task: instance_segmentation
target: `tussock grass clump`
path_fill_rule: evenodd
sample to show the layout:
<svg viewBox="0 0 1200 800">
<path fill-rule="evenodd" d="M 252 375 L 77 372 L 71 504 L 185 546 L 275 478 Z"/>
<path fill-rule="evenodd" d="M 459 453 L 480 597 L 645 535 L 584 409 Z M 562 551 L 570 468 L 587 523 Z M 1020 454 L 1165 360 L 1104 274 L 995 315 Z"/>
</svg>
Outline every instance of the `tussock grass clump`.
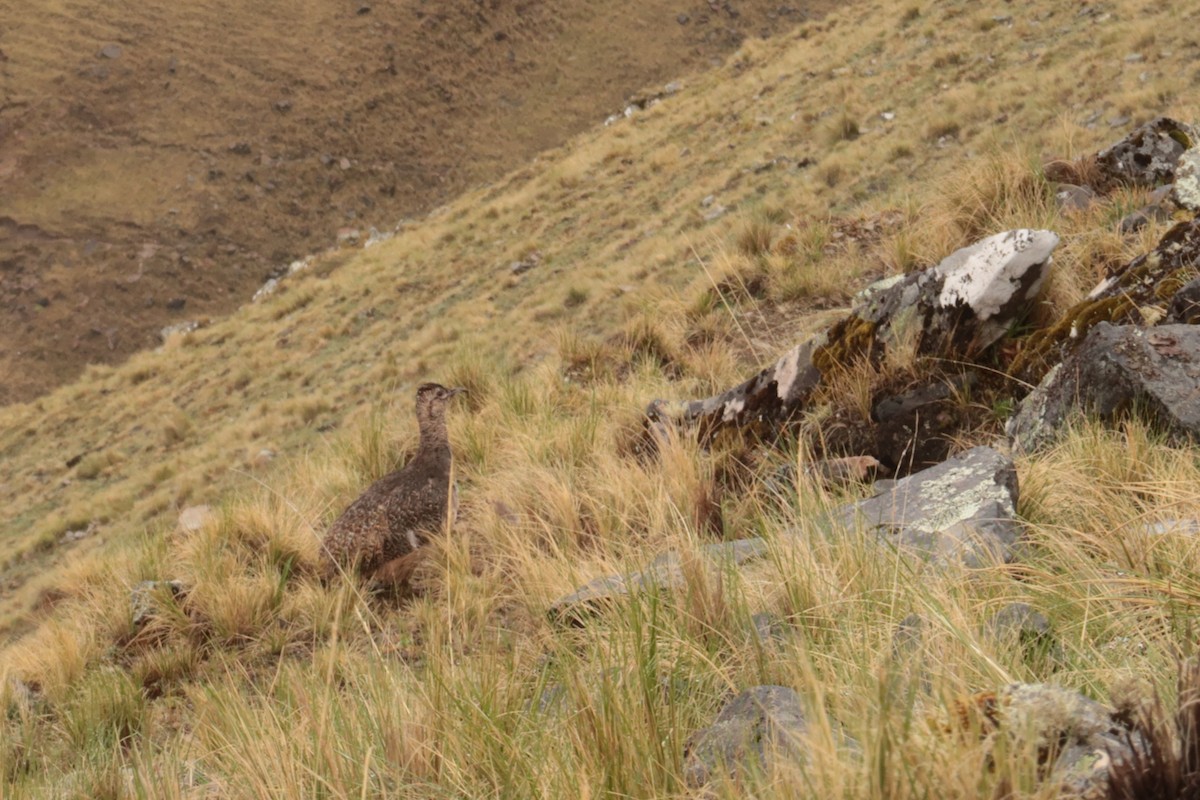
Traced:
<svg viewBox="0 0 1200 800">
<path fill-rule="evenodd" d="M 761 256 L 770 251 L 775 227 L 768 219 L 752 219 L 745 224 L 737 240 L 737 246 L 740 251 L 747 256 L 753 258 Z"/>
</svg>

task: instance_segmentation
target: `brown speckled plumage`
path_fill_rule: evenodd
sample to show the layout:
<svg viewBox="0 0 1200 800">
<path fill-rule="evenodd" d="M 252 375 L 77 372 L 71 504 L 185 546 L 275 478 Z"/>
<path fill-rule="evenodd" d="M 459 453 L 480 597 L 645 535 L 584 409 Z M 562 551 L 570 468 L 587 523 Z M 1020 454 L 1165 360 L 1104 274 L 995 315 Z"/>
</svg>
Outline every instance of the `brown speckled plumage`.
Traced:
<svg viewBox="0 0 1200 800">
<path fill-rule="evenodd" d="M 430 533 L 443 529 L 454 512 L 454 493 L 450 484 L 452 456 L 446 432 L 445 414 L 448 401 L 463 389 L 448 389 L 433 382 L 419 386 L 416 395 L 416 410 L 420 435 L 419 451 L 404 467 L 377 480 L 334 521 L 324 539 L 322 553 L 324 571 L 329 577 L 342 569 L 354 569 L 367 577 L 391 575 L 389 565 L 410 555 L 426 542 Z"/>
</svg>

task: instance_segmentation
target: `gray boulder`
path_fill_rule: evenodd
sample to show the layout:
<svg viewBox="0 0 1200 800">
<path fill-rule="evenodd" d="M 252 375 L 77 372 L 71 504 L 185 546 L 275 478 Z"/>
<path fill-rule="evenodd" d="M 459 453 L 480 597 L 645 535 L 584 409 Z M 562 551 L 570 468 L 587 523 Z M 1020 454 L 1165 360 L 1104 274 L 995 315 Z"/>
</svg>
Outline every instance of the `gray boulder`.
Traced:
<svg viewBox="0 0 1200 800">
<path fill-rule="evenodd" d="M 749 772 L 769 773 L 781 762 L 803 763 L 805 756 L 805 739 L 809 731 L 797 693 L 790 688 L 778 686 L 756 686 L 741 693 L 726 704 L 711 725 L 692 734 L 685 747 L 684 772 L 686 783 L 693 788 L 699 788 L 718 776 L 736 778 Z"/>
<path fill-rule="evenodd" d="M 916 551 L 943 563 L 956 562 L 971 567 L 1012 560 L 1022 529 L 1015 512 L 1018 495 L 1017 475 L 1012 460 L 990 447 L 976 447 L 936 466 L 908 476 L 877 496 L 844 507 L 832 513 L 835 520 L 847 526 L 860 525 L 899 547 Z"/>
<path fill-rule="evenodd" d="M 1053 369 L 1022 403 L 1018 413 L 1008 422 L 1007 431 L 1015 447 L 1030 452 L 1052 442 L 1072 415 L 1080 412 L 1093 414 L 1105 421 L 1115 421 L 1137 408 L 1175 441 L 1200 439 L 1200 329 L 1190 325 L 1166 325 L 1146 329 L 1133 326 L 1114 326 L 1102 321 L 1091 330 L 1083 344 L 1062 363 Z"/>
<path fill-rule="evenodd" d="M 674 551 L 657 556 L 645 570 L 626 575 L 609 575 L 594 580 L 554 602 L 548 612 L 550 619 L 556 623 L 580 626 L 601 610 L 611 607 L 621 599 L 639 592 L 676 589 L 686 584 L 684 559 Z M 699 550 L 707 568 L 719 568 L 725 566 L 738 566 L 762 557 L 767 553 L 767 544 L 762 538 L 754 537 L 745 539 L 708 545 Z"/>
<path fill-rule="evenodd" d="M 1052 253 L 1060 238 L 1051 231 L 1020 229 L 991 236 L 969 247 L 958 250 L 934 267 L 933 273 L 943 279 L 937 302 L 939 309 L 969 308 L 979 324 L 978 332 L 983 338 L 977 346 L 987 347 L 1003 336 L 1013 318 L 1026 311 L 1037 295 L 1044 280 Z"/>
</svg>

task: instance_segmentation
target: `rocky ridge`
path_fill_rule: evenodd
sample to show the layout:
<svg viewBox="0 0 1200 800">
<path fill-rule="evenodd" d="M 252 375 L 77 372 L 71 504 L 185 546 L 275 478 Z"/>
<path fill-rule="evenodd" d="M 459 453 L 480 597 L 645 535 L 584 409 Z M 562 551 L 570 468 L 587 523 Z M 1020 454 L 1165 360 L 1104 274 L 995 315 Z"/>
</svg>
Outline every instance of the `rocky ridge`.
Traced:
<svg viewBox="0 0 1200 800">
<path fill-rule="evenodd" d="M 1029 318 L 1060 238 L 1051 231 L 1016 230 L 990 237 L 952 254 L 932 268 L 879 282 L 850 313 L 745 382 L 713 397 L 684 403 L 650 402 L 645 420 L 650 442 L 690 433 L 708 442 L 729 429 L 769 439 L 792 429 L 819 389 L 847 364 L 862 360 L 879 364 L 902 342 L 933 363 L 952 360 L 964 369 L 948 380 L 985 384 L 973 366 L 992 371 L 999 343 Z M 1138 414 L 1175 441 L 1200 441 L 1200 337 L 1192 325 L 1195 287 L 1200 278 L 1200 219 L 1185 219 L 1169 229 L 1153 251 L 1115 270 L 1061 318 L 1022 336 L 1001 354 L 1001 369 L 1027 375 L 1045 375 L 1009 420 L 1002 449 L 1023 451 L 1050 446 L 1068 423 L 1087 413 L 1113 425 Z M 1019 478 L 1010 457 L 990 447 L 977 447 L 894 481 L 881 482 L 872 497 L 837 509 L 815 526 L 830 537 L 857 530 L 930 563 L 975 569 L 1020 558 L 1022 523 L 1016 512 Z M 1064 797 L 1110 798 L 1110 776 L 1149 769 L 1153 732 L 1084 696 L 1056 686 L 1015 684 L 975 698 L 989 736 L 1025 737 L 1048 761 L 1041 778 L 1059 786 Z M 718 772 L 727 776 L 803 763 L 807 727 L 799 699 L 784 687 L 761 686 L 748 689 L 727 703 L 710 728 L 694 733 L 686 754 L 688 783 L 703 786 Z M 1095 156 L 1097 179 L 1082 193 L 1090 198 L 1124 184 L 1163 189 L 1158 202 L 1174 204 L 1172 213 L 1193 215 L 1197 180 L 1191 164 L 1200 163 L 1200 141 L 1193 126 L 1160 117 Z M 600 578 L 552 605 L 554 620 L 586 625 L 587 616 L 636 592 L 670 591 L 687 585 L 676 554 L 666 554 L 638 574 Z M 993 635 L 1016 635 L 1021 642 L 1053 646 L 1049 623 L 1038 610 L 1020 604 L 997 613 L 991 624 Z M 746 568 L 771 552 L 771 544 L 757 537 L 707 546 L 715 568 Z M 874 457 L 901 476 L 917 461 L 869 447 L 881 438 L 867 437 L 837 457 Z M 915 422 L 904 427 L 910 440 L 955 436 L 959 420 L 942 417 L 943 428 Z M 941 375 L 908 396 L 915 409 L 945 395 L 929 391 L 949 378 Z M 874 425 L 886 424 L 888 395 L 871 412 Z M 877 372 L 877 398 L 888 388 Z"/>
</svg>

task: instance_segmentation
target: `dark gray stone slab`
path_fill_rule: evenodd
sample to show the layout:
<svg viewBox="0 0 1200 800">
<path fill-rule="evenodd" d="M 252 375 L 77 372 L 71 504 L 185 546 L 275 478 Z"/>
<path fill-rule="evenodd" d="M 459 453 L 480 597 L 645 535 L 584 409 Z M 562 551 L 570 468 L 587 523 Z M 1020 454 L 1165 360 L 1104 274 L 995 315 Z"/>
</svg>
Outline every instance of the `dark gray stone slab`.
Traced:
<svg viewBox="0 0 1200 800">
<path fill-rule="evenodd" d="M 1083 412 L 1111 422 L 1137 409 L 1175 440 L 1195 440 L 1200 434 L 1200 328 L 1190 325 L 1167 325 L 1148 328 L 1117 326 L 1102 322 L 1093 327 L 1082 345 L 1049 373 L 1023 403 L 1006 428 L 1015 446 L 1031 452 L 1052 442 L 1072 415 Z"/>
</svg>

